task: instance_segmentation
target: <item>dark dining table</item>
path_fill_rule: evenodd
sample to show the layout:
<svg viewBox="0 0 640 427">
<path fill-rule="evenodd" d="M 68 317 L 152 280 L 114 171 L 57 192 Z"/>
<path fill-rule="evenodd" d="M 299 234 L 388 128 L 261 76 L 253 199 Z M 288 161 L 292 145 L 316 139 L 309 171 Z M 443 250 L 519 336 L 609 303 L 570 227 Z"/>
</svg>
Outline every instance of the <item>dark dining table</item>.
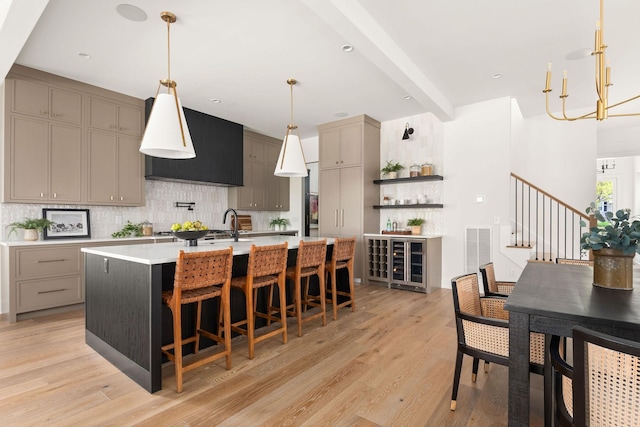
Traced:
<svg viewBox="0 0 640 427">
<path fill-rule="evenodd" d="M 508 426 L 529 426 L 530 408 L 529 345 L 529 332 L 537 332 L 546 334 L 545 377 L 545 390 L 552 391 L 552 380 L 548 349 L 550 335 L 572 337 L 572 328 L 578 325 L 605 333 L 633 340 L 640 341 L 640 271 L 634 269 L 634 290 L 616 290 L 593 286 L 593 267 L 582 265 L 569 265 L 539 262 L 530 262 L 525 268 L 505 304 L 505 309 L 509 310 L 509 361 Z M 545 426 L 553 425 L 553 405 L 551 393 L 545 391 Z"/>
</svg>

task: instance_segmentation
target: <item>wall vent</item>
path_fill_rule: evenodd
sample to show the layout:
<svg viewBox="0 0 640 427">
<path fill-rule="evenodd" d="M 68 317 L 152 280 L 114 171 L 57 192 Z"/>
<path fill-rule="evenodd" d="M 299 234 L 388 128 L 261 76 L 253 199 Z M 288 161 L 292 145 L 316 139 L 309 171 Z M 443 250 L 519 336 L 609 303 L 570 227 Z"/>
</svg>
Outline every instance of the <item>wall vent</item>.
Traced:
<svg viewBox="0 0 640 427">
<path fill-rule="evenodd" d="M 491 252 L 492 246 L 492 235 L 490 226 L 482 226 L 480 227 L 466 227 L 465 232 L 465 274 L 479 272 L 479 266 L 489 262 L 492 260 L 492 256 Z"/>
</svg>

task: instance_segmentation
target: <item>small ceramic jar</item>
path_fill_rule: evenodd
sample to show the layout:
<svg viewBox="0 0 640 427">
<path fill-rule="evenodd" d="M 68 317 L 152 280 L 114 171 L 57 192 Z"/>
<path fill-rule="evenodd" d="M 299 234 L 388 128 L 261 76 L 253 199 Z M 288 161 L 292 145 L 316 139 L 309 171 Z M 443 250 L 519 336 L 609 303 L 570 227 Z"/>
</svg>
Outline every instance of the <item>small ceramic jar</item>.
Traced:
<svg viewBox="0 0 640 427">
<path fill-rule="evenodd" d="M 414 164 L 410 166 L 410 177 L 416 177 L 420 175 L 420 166 L 416 164 Z"/>
</svg>

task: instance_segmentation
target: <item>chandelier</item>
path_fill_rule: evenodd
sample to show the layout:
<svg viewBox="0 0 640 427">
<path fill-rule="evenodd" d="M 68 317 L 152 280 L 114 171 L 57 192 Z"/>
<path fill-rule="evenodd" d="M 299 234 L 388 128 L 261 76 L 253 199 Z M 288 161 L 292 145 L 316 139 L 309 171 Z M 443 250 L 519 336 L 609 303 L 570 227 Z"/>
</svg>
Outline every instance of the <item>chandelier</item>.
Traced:
<svg viewBox="0 0 640 427">
<path fill-rule="evenodd" d="M 562 85 L 562 92 L 559 98 L 562 99 L 562 117 L 554 116 L 550 111 L 549 106 L 549 93 L 552 91 L 551 86 L 551 64 L 550 62 L 546 75 L 546 83 L 544 91 L 546 99 L 546 110 L 548 115 L 555 120 L 562 120 L 571 121 L 583 119 L 595 119 L 601 121 L 610 117 L 633 116 L 639 116 L 640 113 L 618 114 L 609 114 L 609 110 L 613 108 L 631 101 L 640 98 L 640 94 L 620 102 L 610 105 L 608 99 L 608 90 L 611 85 L 611 66 L 606 62 L 605 51 L 608 46 L 604 43 L 603 36 L 604 31 L 603 10 L 603 0 L 600 0 L 600 17 L 596 24 L 594 50 L 590 54 L 596 58 L 595 83 L 597 95 L 596 110 L 580 116 L 574 117 L 570 117 L 566 115 L 567 83 L 566 69 L 563 74 Z"/>
</svg>

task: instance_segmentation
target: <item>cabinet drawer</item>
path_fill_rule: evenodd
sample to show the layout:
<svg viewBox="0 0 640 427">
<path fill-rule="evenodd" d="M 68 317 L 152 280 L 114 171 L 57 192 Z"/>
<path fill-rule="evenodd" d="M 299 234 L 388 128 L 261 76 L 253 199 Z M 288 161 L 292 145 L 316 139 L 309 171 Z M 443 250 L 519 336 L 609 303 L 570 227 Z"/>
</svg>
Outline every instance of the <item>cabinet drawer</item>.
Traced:
<svg viewBox="0 0 640 427">
<path fill-rule="evenodd" d="M 82 287 L 81 275 L 75 275 L 67 277 L 61 277 L 53 279 L 42 279 L 16 282 L 17 296 L 16 307 L 18 313 L 78 303 L 84 302 Z"/>
<path fill-rule="evenodd" d="M 16 250 L 16 279 L 31 277 L 52 276 L 59 275 L 80 274 L 81 270 L 81 261 L 79 246 L 73 247 L 60 247 L 29 249 L 20 249 Z"/>
</svg>

